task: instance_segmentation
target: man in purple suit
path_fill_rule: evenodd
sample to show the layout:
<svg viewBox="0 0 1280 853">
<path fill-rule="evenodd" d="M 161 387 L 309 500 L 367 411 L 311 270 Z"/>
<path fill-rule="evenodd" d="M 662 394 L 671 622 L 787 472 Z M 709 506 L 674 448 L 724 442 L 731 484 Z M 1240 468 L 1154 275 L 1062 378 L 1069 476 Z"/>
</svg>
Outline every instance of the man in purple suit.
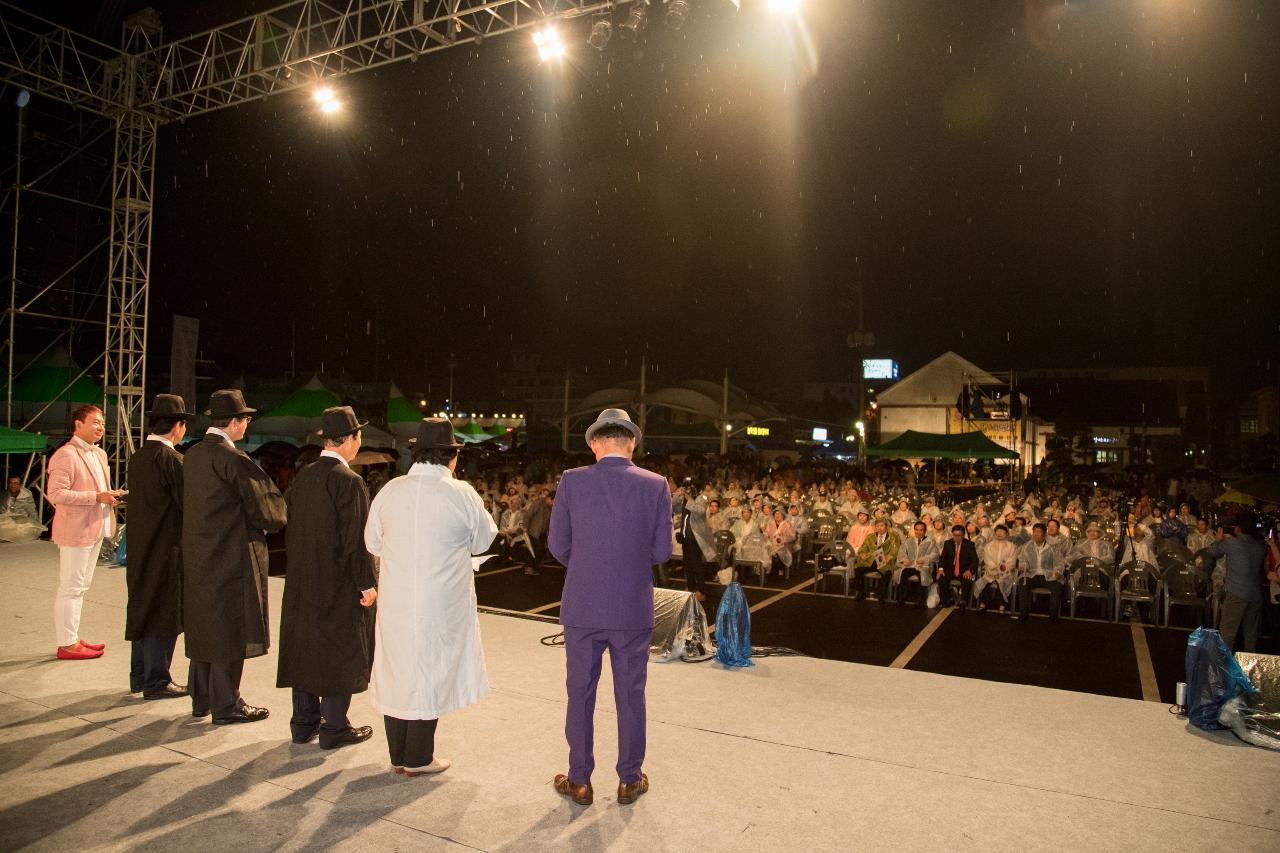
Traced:
<svg viewBox="0 0 1280 853">
<path fill-rule="evenodd" d="M 603 652 L 609 650 L 618 718 L 618 804 L 629 804 L 649 789 L 648 777 L 642 771 L 646 743 L 645 690 L 650 642 L 654 623 L 652 567 L 669 559 L 672 551 L 671 503 L 666 479 L 630 462 L 641 431 L 624 410 L 606 408 L 586 432 L 586 439 L 596 458 L 596 464 L 566 471 L 562 476 L 551 515 L 548 548 L 567 567 L 560 617 L 565 639 L 568 701 L 566 735 L 570 749 L 568 774 L 554 777 L 555 790 L 583 806 L 593 801 L 593 714 Z"/>
</svg>

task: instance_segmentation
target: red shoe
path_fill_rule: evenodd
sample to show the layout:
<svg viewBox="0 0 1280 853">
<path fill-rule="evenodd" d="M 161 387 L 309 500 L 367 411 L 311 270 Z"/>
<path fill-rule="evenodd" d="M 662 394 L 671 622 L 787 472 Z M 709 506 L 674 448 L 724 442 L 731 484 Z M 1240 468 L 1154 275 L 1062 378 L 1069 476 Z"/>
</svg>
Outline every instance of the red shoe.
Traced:
<svg viewBox="0 0 1280 853">
<path fill-rule="evenodd" d="M 79 644 L 89 649 L 97 651 L 101 651 L 105 650 L 105 644 L 101 644 L 91 643 L 80 640 Z"/>
<path fill-rule="evenodd" d="M 58 648 L 56 654 L 57 658 L 63 660 L 78 660 L 93 659 L 103 656 L 103 651 L 90 648 L 82 644 L 79 644 L 69 651 L 61 647 Z"/>
</svg>

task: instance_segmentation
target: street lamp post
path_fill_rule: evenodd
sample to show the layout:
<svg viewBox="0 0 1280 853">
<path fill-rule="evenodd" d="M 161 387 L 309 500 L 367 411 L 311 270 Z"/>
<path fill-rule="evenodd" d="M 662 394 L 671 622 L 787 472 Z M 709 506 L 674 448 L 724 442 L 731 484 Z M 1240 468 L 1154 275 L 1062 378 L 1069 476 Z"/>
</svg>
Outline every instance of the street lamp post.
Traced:
<svg viewBox="0 0 1280 853">
<path fill-rule="evenodd" d="M 847 344 L 855 353 L 855 368 L 858 392 L 858 401 L 857 418 L 859 424 L 863 424 L 866 410 L 866 389 L 863 362 L 866 349 L 874 346 L 875 338 L 873 333 L 865 329 L 864 319 L 863 288 L 860 283 L 853 283 L 849 286 L 857 293 L 857 330 L 847 336 Z M 859 431 L 858 453 L 859 464 L 865 467 L 866 461 L 865 425 Z"/>
<path fill-rule="evenodd" d="M 457 360 L 451 352 L 448 364 L 449 374 L 449 382 L 448 399 L 446 409 L 447 413 L 452 416 L 456 410 L 454 398 L 454 373 L 457 366 Z"/>
</svg>

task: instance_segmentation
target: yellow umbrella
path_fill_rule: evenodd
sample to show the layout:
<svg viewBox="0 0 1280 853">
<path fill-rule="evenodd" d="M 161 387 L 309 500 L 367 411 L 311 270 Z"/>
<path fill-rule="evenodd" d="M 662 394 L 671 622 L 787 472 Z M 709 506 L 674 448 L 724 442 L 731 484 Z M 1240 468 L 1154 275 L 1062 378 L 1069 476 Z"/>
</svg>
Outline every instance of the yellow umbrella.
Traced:
<svg viewBox="0 0 1280 853">
<path fill-rule="evenodd" d="M 1256 503 L 1254 498 L 1241 492 L 1232 489 L 1225 492 L 1218 498 L 1218 502 L 1224 504 L 1234 503 L 1244 506 L 1252 506 Z"/>
</svg>

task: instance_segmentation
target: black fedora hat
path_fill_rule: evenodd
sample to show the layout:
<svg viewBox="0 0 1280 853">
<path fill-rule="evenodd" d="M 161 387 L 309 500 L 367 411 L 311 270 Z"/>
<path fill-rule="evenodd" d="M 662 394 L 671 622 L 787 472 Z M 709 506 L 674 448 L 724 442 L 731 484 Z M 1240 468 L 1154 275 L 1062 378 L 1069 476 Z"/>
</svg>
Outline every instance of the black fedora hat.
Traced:
<svg viewBox="0 0 1280 853">
<path fill-rule="evenodd" d="M 161 418 L 186 419 L 194 417 L 194 413 L 185 411 L 185 402 L 182 397 L 178 395 L 161 393 L 154 398 L 152 408 L 146 415 L 150 418 Z"/>
<path fill-rule="evenodd" d="M 322 414 L 320 436 L 327 439 L 336 439 L 352 434 L 368 425 L 368 421 L 360 422 L 350 405 L 326 408 Z"/>
<path fill-rule="evenodd" d="M 256 414 L 258 410 L 248 407 L 245 403 L 242 392 L 238 389 L 222 389 L 214 392 L 211 398 L 210 408 L 204 413 L 215 420 L 232 419 Z"/>
<path fill-rule="evenodd" d="M 410 439 L 409 443 L 418 449 L 458 448 L 463 446 L 463 442 L 459 441 L 454 434 L 452 426 L 448 418 L 423 418 L 419 423 L 416 438 Z"/>
</svg>

